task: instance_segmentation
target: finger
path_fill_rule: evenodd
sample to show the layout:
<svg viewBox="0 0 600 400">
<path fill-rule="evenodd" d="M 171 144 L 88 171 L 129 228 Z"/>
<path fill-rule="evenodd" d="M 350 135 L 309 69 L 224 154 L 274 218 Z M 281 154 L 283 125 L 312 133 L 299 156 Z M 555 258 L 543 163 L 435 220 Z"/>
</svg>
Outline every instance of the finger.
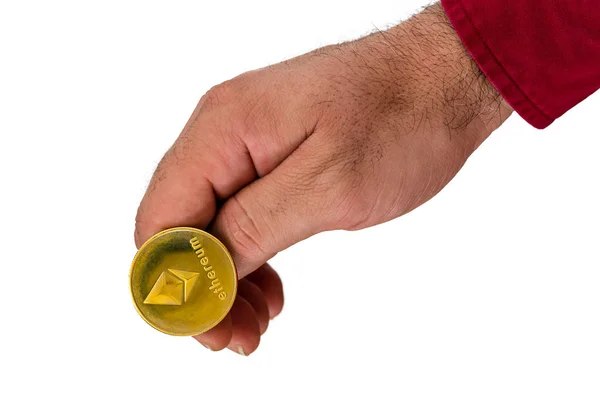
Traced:
<svg viewBox="0 0 600 400">
<path fill-rule="evenodd" d="M 256 173 L 250 153 L 239 134 L 243 127 L 234 121 L 234 117 L 242 113 L 231 84 L 221 84 L 203 96 L 180 135 L 158 165 L 140 205 L 136 219 L 136 228 L 135 239 L 138 246 L 154 234 L 164 229 L 179 226 L 191 226 L 203 229 L 212 219 L 215 213 L 217 198 L 226 198 L 254 179 Z"/>
<path fill-rule="evenodd" d="M 163 174 L 169 173 L 160 168 L 171 169 L 164 167 L 159 167 L 138 209 L 135 232 L 135 243 L 138 248 L 156 233 L 168 228 L 180 226 L 189 226 L 202 228 L 208 224 L 215 214 L 216 208 L 216 202 L 211 184 L 205 179 L 201 178 L 196 182 L 192 182 L 191 177 L 181 176 L 179 180 L 162 179 Z M 197 200 L 192 203 L 192 198 Z"/>
<path fill-rule="evenodd" d="M 334 201 L 332 187 L 339 189 L 340 185 L 334 183 L 327 167 L 331 155 L 325 153 L 321 156 L 321 150 L 317 144 L 310 144 L 313 135 L 272 172 L 249 185 L 227 200 L 218 213 L 210 229 L 223 241 L 233 256 L 240 278 L 244 277 L 261 266 L 278 252 L 310 236 L 326 229 L 329 221 L 344 208 L 333 206 Z"/>
<path fill-rule="evenodd" d="M 225 199 L 258 177 L 267 174 L 291 153 L 307 136 L 305 125 L 282 110 L 284 102 L 278 91 L 270 87 L 269 78 L 252 85 L 247 84 L 248 78 L 237 78 L 212 89 L 202 98 L 178 139 L 160 162 L 140 205 L 136 219 L 135 241 L 138 247 L 154 234 L 164 229 L 179 226 L 191 226 L 203 229 L 215 215 L 217 199 Z M 260 92 L 254 97 L 248 87 Z"/>
<path fill-rule="evenodd" d="M 255 171 L 251 160 L 239 143 L 233 143 L 234 139 L 227 140 L 223 134 L 217 139 L 211 139 L 213 131 L 207 131 L 204 136 L 197 132 L 184 132 L 165 155 L 156 170 L 139 207 L 136 219 L 135 241 L 138 247 L 154 234 L 164 229 L 179 226 L 190 226 L 204 229 L 214 216 L 217 205 L 217 196 L 228 196 L 255 178 Z M 228 156 L 236 159 L 237 163 L 225 163 L 218 155 L 224 153 L 227 148 Z"/>
<path fill-rule="evenodd" d="M 278 274 L 269 264 L 266 264 L 261 267 L 247 276 L 246 279 L 259 287 L 266 301 L 270 319 L 272 319 L 280 313 L 284 304 L 284 298 L 282 282 Z"/>
<path fill-rule="evenodd" d="M 241 297 L 237 297 L 230 312 L 232 320 L 232 334 L 231 341 L 227 348 L 240 354 L 246 356 L 255 351 L 259 344 L 260 340 L 260 330 L 258 320 L 255 311 L 248 301 Z"/>
<path fill-rule="evenodd" d="M 243 279 L 239 282 L 237 295 L 242 297 L 249 302 L 256 314 L 259 325 L 261 335 L 266 331 L 269 321 L 269 309 L 263 293 L 259 287 L 255 284 L 246 279 Z"/>
<path fill-rule="evenodd" d="M 209 331 L 199 335 L 193 336 L 200 343 L 211 350 L 218 351 L 227 347 L 231 341 L 232 335 L 232 317 L 228 314 L 223 320 Z"/>
</svg>

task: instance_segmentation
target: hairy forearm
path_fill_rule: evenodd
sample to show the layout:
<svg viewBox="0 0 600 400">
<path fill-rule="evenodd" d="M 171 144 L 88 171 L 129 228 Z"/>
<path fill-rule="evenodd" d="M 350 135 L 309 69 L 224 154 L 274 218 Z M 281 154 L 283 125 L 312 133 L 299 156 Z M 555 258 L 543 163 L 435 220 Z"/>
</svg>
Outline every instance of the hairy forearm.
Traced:
<svg viewBox="0 0 600 400">
<path fill-rule="evenodd" d="M 387 68 L 393 69 L 402 89 L 397 92 L 405 101 L 404 105 L 406 114 L 424 114 L 405 119 L 406 123 L 416 119 L 438 127 L 440 123 L 447 128 L 447 134 L 453 139 L 463 141 L 470 150 L 474 150 L 478 146 L 511 115 L 512 110 L 481 71 L 458 37 L 439 2 L 429 7 L 405 22 L 387 31 L 381 31 L 362 39 L 370 42 L 370 48 Z"/>
</svg>

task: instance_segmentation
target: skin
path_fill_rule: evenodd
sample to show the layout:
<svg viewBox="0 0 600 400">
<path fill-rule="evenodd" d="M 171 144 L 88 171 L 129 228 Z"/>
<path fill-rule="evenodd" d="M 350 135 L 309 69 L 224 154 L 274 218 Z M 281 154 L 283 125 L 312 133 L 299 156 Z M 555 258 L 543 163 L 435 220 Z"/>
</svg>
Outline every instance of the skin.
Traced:
<svg viewBox="0 0 600 400">
<path fill-rule="evenodd" d="M 212 350 L 230 349 L 244 355 L 254 352 L 271 319 L 280 313 L 283 306 L 282 284 L 277 274 L 266 262 L 278 252 L 319 232 L 338 229 L 358 230 L 388 221 L 407 213 L 432 198 L 452 179 L 479 145 L 508 118 L 512 111 L 482 74 L 463 47 L 438 3 L 426 9 L 411 19 L 385 32 L 378 32 L 356 41 L 323 48 L 279 64 L 246 73 L 215 87 L 203 96 L 180 136 L 160 162 L 139 208 L 136 223 L 135 240 L 138 247 L 155 233 L 174 226 L 192 226 L 211 231 L 230 248 L 241 278 L 239 294 L 229 315 L 216 327 L 195 339 Z"/>
</svg>

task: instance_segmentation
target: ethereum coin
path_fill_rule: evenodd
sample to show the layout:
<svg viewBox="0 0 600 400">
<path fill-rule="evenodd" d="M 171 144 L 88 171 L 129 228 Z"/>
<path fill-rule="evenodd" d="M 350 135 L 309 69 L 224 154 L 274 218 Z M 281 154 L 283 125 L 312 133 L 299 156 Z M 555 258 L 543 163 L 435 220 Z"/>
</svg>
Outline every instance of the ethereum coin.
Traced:
<svg viewBox="0 0 600 400">
<path fill-rule="evenodd" d="M 133 261 L 130 273 L 130 287 L 136 309 L 145 321 L 157 330 L 168 334 L 180 336 L 190 336 L 203 333 L 215 326 L 225 317 L 231 308 L 235 299 L 237 287 L 237 273 L 232 258 L 225 246 L 213 236 L 199 229 L 182 227 L 165 230 L 157 234 L 144 243 L 137 253 Z"/>
</svg>

